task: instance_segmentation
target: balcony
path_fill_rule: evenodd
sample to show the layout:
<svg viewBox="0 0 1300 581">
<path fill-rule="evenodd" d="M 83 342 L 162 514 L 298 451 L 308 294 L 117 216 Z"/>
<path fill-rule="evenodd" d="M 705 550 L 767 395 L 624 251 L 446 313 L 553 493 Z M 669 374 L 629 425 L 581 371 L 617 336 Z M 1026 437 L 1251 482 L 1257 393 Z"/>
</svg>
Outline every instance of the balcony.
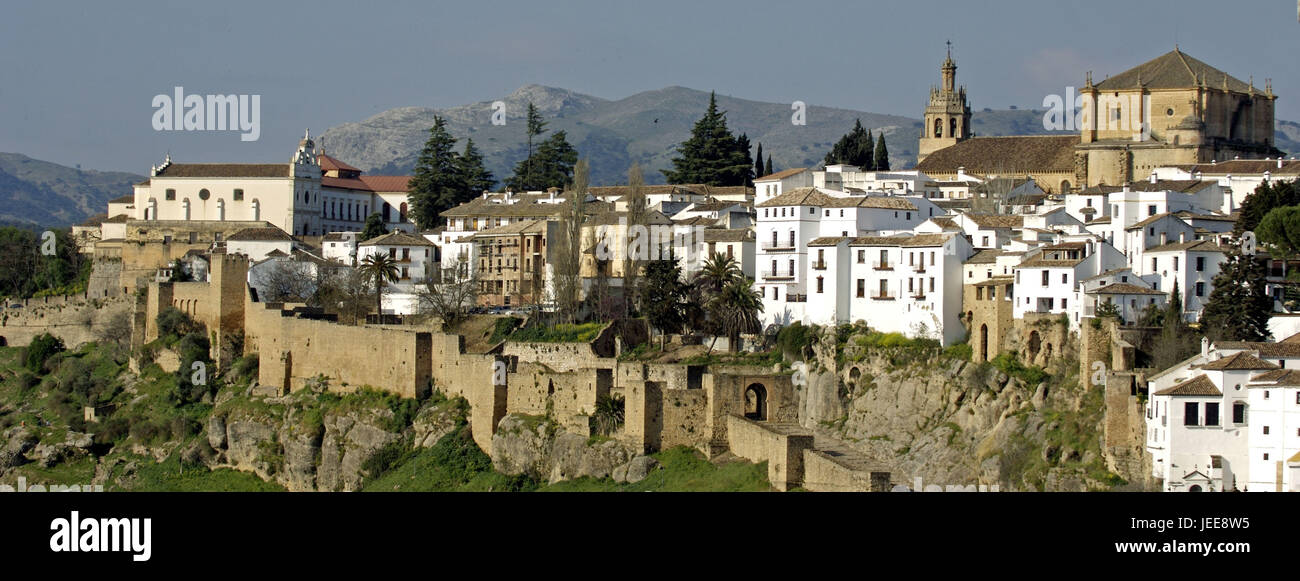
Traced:
<svg viewBox="0 0 1300 581">
<path fill-rule="evenodd" d="M 873 261 L 872 264 L 874 270 L 881 271 L 890 271 L 894 270 L 894 265 L 889 262 Z"/>
<path fill-rule="evenodd" d="M 806 303 L 808 298 L 806 294 L 787 294 L 786 297 L 786 302 L 801 303 Z"/>
<path fill-rule="evenodd" d="M 796 250 L 796 245 L 793 243 L 766 243 L 762 245 L 762 249 L 769 252 L 792 252 Z"/>
<path fill-rule="evenodd" d="M 794 271 L 790 270 L 781 270 L 778 269 L 774 270 L 769 270 L 761 272 L 760 275 L 764 280 L 793 280 L 795 277 Z"/>
<path fill-rule="evenodd" d="M 894 295 L 887 291 L 883 291 L 877 290 L 870 293 L 870 298 L 874 300 L 894 300 L 898 297 Z"/>
<path fill-rule="evenodd" d="M 913 292 L 908 293 L 913 299 L 918 300 L 924 300 L 927 296 L 925 291 L 920 290 Z"/>
<path fill-rule="evenodd" d="M 812 269 L 815 270 L 823 271 L 827 269 L 827 263 L 823 261 L 817 261 L 812 264 Z"/>
<path fill-rule="evenodd" d="M 926 267 L 923 261 L 921 263 L 913 265 L 912 268 L 916 273 L 926 273 Z"/>
</svg>

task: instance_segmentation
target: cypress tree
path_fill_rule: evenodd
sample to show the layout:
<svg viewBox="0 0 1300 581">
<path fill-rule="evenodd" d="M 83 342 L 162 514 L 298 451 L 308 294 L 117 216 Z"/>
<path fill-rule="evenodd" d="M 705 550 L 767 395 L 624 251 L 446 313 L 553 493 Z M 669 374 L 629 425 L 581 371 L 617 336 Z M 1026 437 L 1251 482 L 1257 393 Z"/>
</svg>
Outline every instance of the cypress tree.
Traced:
<svg viewBox="0 0 1300 581">
<path fill-rule="evenodd" d="M 760 142 L 757 147 L 755 158 L 754 171 L 754 176 L 757 180 L 767 174 L 764 173 L 763 160 L 763 150 L 761 142 Z"/>
<path fill-rule="evenodd" d="M 875 148 L 874 157 L 874 166 L 877 171 L 888 171 L 890 167 L 884 133 L 882 132 Z"/>
<path fill-rule="evenodd" d="M 668 182 L 677 184 L 698 183 L 715 186 L 749 185 L 752 181 L 752 170 L 753 162 L 748 151 L 748 140 L 744 137 L 744 142 L 732 135 L 726 126 L 725 112 L 718 111 L 715 94 L 711 94 L 709 104 L 705 114 L 693 127 L 691 136 L 677 147 L 679 155 L 672 160 L 673 169 L 661 170 Z"/>
<path fill-rule="evenodd" d="M 773 167 L 772 158 L 770 153 L 767 158 L 766 165 L 764 171 L 764 175 L 771 175 L 773 172 Z"/>
</svg>

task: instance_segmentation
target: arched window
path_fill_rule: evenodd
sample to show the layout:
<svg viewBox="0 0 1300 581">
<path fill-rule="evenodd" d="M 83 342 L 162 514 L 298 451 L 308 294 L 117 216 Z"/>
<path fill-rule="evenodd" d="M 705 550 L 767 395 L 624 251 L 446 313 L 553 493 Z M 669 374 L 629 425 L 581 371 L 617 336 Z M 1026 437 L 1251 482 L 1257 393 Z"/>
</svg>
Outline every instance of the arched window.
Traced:
<svg viewBox="0 0 1300 581">
<path fill-rule="evenodd" d="M 382 212 L 381 216 L 384 222 L 390 222 L 391 209 L 391 205 L 387 202 L 385 202 L 382 207 Z"/>
<path fill-rule="evenodd" d="M 406 202 L 400 203 L 399 212 L 401 222 L 406 222 L 407 218 L 408 206 Z"/>
<path fill-rule="evenodd" d="M 950 126 L 949 137 L 958 137 L 957 130 L 957 118 L 950 118 Z"/>
<path fill-rule="evenodd" d="M 934 122 L 933 137 L 937 138 L 942 137 L 942 127 L 943 129 L 942 119 L 936 118 Z"/>
</svg>

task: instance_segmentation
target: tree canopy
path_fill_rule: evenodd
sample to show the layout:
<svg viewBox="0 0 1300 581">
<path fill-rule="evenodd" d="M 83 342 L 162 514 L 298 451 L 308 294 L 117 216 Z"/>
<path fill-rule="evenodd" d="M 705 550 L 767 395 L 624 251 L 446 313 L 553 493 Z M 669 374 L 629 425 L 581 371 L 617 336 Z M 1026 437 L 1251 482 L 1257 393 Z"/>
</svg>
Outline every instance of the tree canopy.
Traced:
<svg viewBox="0 0 1300 581">
<path fill-rule="evenodd" d="M 840 138 L 833 146 L 824 159 L 826 165 L 842 164 L 856 166 L 865 171 L 871 171 L 876 169 L 874 159 L 876 146 L 869 130 L 864 129 L 859 120 L 855 120 L 855 124 L 852 130 Z"/>
<path fill-rule="evenodd" d="M 669 183 L 680 184 L 696 183 L 714 186 L 739 186 L 752 184 L 754 165 L 749 149 L 748 136 L 735 137 L 727 127 L 726 112 L 718 110 L 715 94 L 711 94 L 709 104 L 705 114 L 693 127 L 691 137 L 679 145 L 677 149 L 679 155 L 672 160 L 673 169 L 661 171 Z"/>
<path fill-rule="evenodd" d="M 441 212 L 473 199 L 485 189 L 490 189 L 494 183 L 493 177 L 483 165 L 482 157 L 473 146 L 471 139 L 467 141 L 464 155 L 455 152 L 456 140 L 447 130 L 445 119 L 436 115 L 434 124 L 417 160 L 408 188 L 412 219 L 422 230 L 436 227 Z"/>
<path fill-rule="evenodd" d="M 1202 312 L 1200 323 L 1202 329 L 1213 341 L 1267 341 L 1271 334 L 1268 328 L 1268 321 L 1272 314 L 1273 298 L 1265 292 L 1266 270 L 1262 260 L 1234 250 L 1221 265 L 1219 274 L 1213 278 L 1213 288 Z"/>
</svg>

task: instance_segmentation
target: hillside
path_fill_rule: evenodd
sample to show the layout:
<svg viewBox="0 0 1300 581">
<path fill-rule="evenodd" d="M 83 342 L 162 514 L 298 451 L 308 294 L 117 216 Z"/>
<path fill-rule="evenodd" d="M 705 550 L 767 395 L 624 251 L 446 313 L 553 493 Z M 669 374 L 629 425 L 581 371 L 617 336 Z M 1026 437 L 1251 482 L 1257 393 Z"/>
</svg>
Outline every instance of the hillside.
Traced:
<svg viewBox="0 0 1300 581">
<path fill-rule="evenodd" d="M 104 212 L 108 200 L 131 193 L 131 185 L 145 179 L 141 176 L 123 172 L 109 172 L 76 169 L 14 153 L 0 153 L 0 222 L 14 222 L 45 226 L 67 226 L 83 222 L 87 217 Z"/>
<path fill-rule="evenodd" d="M 453 136 L 473 139 L 485 156 L 487 165 L 499 181 L 510 175 L 514 164 L 526 156 L 523 114 L 530 99 L 548 120 L 548 131 L 565 130 L 580 154 L 591 158 L 594 184 L 605 185 L 623 182 L 630 161 L 637 160 L 646 170 L 649 183 L 664 183 L 660 170 L 670 167 L 675 147 L 689 136 L 690 129 L 707 107 L 709 92 L 677 86 L 639 93 L 619 100 L 607 100 L 562 89 L 529 84 L 501 99 L 506 105 L 507 121 L 504 126 L 491 125 L 492 100 L 445 109 L 413 107 L 389 110 L 360 122 L 346 124 L 326 130 L 321 139 L 330 154 L 376 174 L 409 173 L 436 114 L 446 117 Z M 729 128 L 748 135 L 752 144 L 763 143 L 764 152 L 772 155 L 775 169 L 816 165 L 835 142 L 859 119 L 876 135 L 884 131 L 894 168 L 913 166 L 921 120 L 908 117 L 809 105 L 804 127 L 791 124 L 791 104 L 746 100 L 719 94 L 719 107 L 727 112 Z M 975 133 L 983 135 L 1042 133 L 1041 112 L 1026 110 L 975 112 L 972 123 Z"/>
</svg>

